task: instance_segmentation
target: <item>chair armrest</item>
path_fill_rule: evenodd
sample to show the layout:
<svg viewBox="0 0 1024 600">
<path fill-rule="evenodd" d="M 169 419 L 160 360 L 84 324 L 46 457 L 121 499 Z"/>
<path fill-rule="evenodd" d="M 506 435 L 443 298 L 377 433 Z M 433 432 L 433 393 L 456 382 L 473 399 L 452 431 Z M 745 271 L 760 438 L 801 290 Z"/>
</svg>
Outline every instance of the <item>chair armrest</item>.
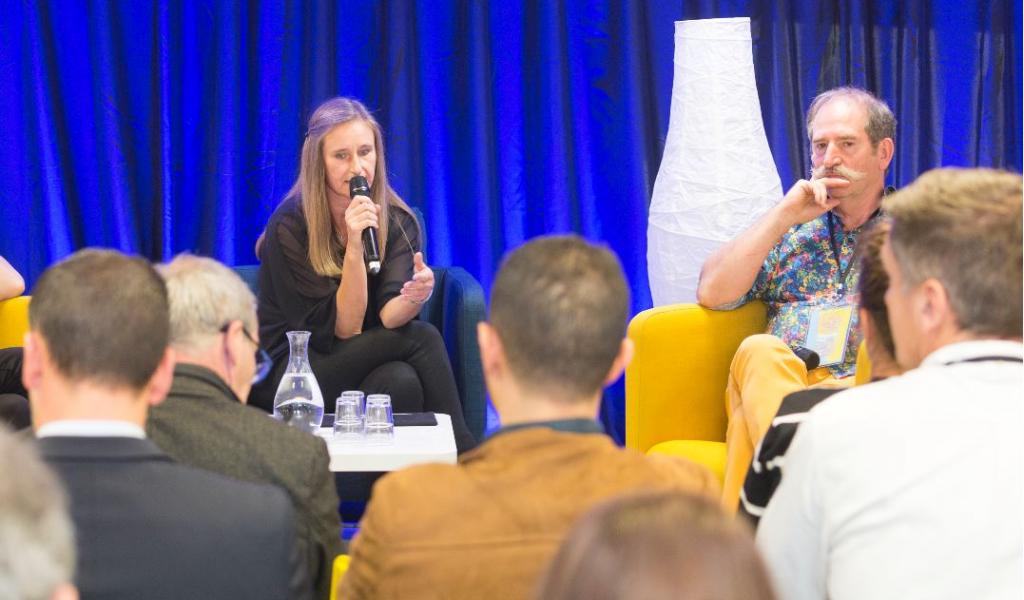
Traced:
<svg viewBox="0 0 1024 600">
<path fill-rule="evenodd" d="M 445 343 L 462 403 L 464 416 L 468 429 L 478 440 L 482 438 L 486 424 L 486 390 L 483 379 L 476 329 L 476 324 L 485 318 L 485 301 L 482 287 L 472 275 L 460 267 L 438 267 L 434 266 L 435 286 L 432 298 L 425 303 L 420 314 L 421 319 L 431 323 L 440 331 Z"/>
<path fill-rule="evenodd" d="M 332 567 L 332 574 L 330 600 L 339 600 L 338 589 L 350 564 L 350 555 L 342 554 L 335 557 Z"/>
<path fill-rule="evenodd" d="M 681 457 L 706 467 L 716 478 L 720 487 L 724 482 L 724 475 L 727 455 L 725 443 L 702 440 L 674 440 L 657 443 L 648 450 L 646 454 L 662 454 L 672 456 Z"/>
<path fill-rule="evenodd" d="M 0 301 L 0 348 L 19 347 L 23 346 L 24 335 L 28 330 L 28 313 L 31 296 L 21 296 Z"/>
<path fill-rule="evenodd" d="M 636 353 L 626 372 L 626 446 L 644 452 L 659 442 L 678 439 L 693 440 L 725 441 L 726 420 L 724 397 L 731 360 L 741 341 L 748 336 L 766 330 L 766 306 L 755 301 L 731 311 L 715 311 L 693 304 L 679 304 L 653 308 L 635 315 L 628 327 L 628 337 L 635 343 Z"/>
</svg>

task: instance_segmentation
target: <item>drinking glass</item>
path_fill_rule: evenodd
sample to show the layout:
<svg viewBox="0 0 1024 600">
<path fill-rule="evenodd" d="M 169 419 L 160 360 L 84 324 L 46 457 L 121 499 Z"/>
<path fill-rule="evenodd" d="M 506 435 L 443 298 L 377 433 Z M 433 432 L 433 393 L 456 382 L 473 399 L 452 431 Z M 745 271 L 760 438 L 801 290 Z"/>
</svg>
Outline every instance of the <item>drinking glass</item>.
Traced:
<svg viewBox="0 0 1024 600">
<path fill-rule="evenodd" d="M 363 434 L 364 422 L 363 393 L 359 391 L 344 391 L 336 401 L 334 428 L 334 434 L 345 439 L 356 439 Z"/>
<path fill-rule="evenodd" d="M 368 441 L 379 443 L 387 443 L 392 441 L 394 436 L 394 423 L 390 396 L 385 394 L 372 394 L 366 397 L 365 434 Z"/>
</svg>

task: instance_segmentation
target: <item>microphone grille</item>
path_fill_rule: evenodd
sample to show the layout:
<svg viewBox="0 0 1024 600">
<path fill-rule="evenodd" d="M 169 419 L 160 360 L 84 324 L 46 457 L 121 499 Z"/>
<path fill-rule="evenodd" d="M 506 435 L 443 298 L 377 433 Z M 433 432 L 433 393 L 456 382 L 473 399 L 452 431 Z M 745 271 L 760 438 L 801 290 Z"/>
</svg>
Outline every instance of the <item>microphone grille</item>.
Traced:
<svg viewBox="0 0 1024 600">
<path fill-rule="evenodd" d="M 370 192 L 368 183 L 365 177 L 357 175 L 350 179 L 350 197 L 353 197 L 357 195 L 369 196 Z"/>
</svg>

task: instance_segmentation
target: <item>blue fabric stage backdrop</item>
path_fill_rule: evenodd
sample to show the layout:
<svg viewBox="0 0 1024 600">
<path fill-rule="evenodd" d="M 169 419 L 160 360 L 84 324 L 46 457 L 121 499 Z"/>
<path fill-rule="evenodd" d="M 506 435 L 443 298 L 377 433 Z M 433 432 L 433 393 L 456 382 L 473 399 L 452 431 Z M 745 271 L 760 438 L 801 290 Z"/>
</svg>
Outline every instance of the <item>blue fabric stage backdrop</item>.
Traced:
<svg viewBox="0 0 1024 600">
<path fill-rule="evenodd" d="M 318 103 L 336 94 L 356 96 L 373 109 L 384 127 L 392 182 L 405 199 L 422 209 L 428 224 L 428 262 L 464 266 L 488 288 L 503 252 L 536 235 L 572 231 L 606 243 L 619 254 L 630 279 L 635 312 L 650 306 L 645 259 L 646 211 L 667 128 L 672 74 L 673 20 L 750 15 L 752 19 L 756 73 L 766 130 L 784 186 L 810 168 L 801 115 L 815 92 L 843 83 L 864 86 L 886 98 L 900 120 L 891 183 L 899 187 L 935 165 L 985 165 L 1021 170 L 1021 3 L 995 0 L 932 1 L 832 0 L 822 2 L 698 0 L 675 2 L 611 0 L 553 2 L 442 0 L 267 2 L 101 2 L 0 0 L 0 251 L 32 282 L 48 264 L 85 245 L 110 246 L 162 260 L 187 249 L 235 264 L 254 263 L 253 244 L 266 219 L 295 178 L 305 119 Z M 621 383 L 606 404 L 606 420 L 621 437 Z"/>
</svg>

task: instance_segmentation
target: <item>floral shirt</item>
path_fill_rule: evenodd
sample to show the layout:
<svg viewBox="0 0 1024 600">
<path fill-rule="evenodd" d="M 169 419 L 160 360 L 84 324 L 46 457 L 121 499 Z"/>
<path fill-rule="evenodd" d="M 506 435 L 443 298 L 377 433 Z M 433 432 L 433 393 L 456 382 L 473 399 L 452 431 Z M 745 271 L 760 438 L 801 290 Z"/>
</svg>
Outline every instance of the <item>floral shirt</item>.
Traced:
<svg viewBox="0 0 1024 600">
<path fill-rule="evenodd" d="M 791 229 L 769 253 L 750 291 L 738 301 L 722 308 L 734 308 L 756 298 L 765 302 L 768 308 L 768 332 L 779 337 L 790 347 L 804 345 L 811 315 L 816 309 L 847 305 L 857 306 L 857 284 L 859 270 L 853 262 L 858 234 L 876 219 L 873 217 L 860 227 L 851 231 L 844 231 L 840 217 L 828 212 L 818 218 Z M 854 309 L 843 362 L 827 367 L 837 378 L 854 374 L 857 353 L 862 337 L 858 325 L 858 314 Z M 839 266 L 832 248 L 833 239 L 839 254 Z"/>
</svg>

